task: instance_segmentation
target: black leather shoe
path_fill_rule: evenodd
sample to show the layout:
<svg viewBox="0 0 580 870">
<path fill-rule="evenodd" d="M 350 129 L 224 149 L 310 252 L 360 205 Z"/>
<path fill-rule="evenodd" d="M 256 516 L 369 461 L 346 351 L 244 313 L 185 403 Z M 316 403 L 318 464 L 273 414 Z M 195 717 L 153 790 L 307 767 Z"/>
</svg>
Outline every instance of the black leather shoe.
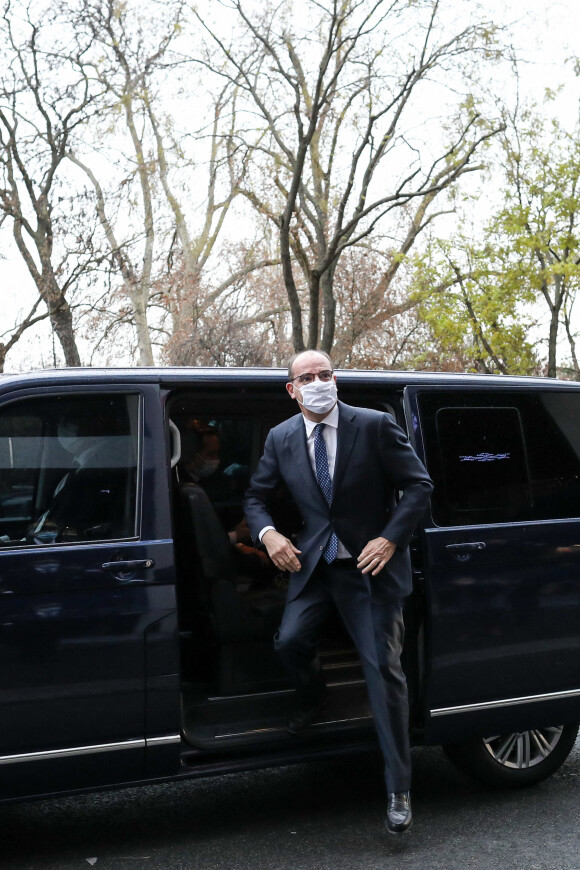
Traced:
<svg viewBox="0 0 580 870">
<path fill-rule="evenodd" d="M 393 793 L 388 795 L 388 800 L 387 815 L 385 821 L 385 826 L 387 831 L 392 834 L 398 834 L 403 833 L 411 827 L 413 821 L 410 798 L 410 792 Z"/>
<path fill-rule="evenodd" d="M 312 724 L 317 714 L 323 709 L 327 702 L 327 694 L 325 691 L 313 704 L 306 707 L 302 707 L 295 711 L 287 723 L 286 729 L 289 733 L 294 735 L 299 734 L 308 729 Z"/>
</svg>

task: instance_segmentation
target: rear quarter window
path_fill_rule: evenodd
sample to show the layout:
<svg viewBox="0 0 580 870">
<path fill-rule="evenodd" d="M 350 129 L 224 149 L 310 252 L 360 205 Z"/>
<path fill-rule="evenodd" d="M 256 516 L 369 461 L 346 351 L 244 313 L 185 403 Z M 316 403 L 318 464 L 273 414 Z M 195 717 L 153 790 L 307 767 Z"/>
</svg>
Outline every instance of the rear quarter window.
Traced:
<svg viewBox="0 0 580 870">
<path fill-rule="evenodd" d="M 580 516 L 580 392 L 546 391 L 520 393 L 454 392 L 420 394 L 418 399 L 428 468 L 435 484 L 432 502 L 434 520 L 437 525 L 446 526 L 560 519 Z"/>
</svg>

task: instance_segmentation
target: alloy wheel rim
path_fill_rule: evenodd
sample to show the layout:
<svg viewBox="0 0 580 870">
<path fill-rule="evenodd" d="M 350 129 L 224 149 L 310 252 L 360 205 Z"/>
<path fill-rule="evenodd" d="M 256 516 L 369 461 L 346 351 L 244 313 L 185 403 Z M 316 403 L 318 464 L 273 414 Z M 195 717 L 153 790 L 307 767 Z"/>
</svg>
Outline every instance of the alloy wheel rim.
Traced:
<svg viewBox="0 0 580 870">
<path fill-rule="evenodd" d="M 535 766 L 545 760 L 555 748 L 563 732 L 563 726 L 553 726 L 551 727 L 541 728 L 484 738 L 484 745 L 486 749 L 497 763 L 506 768 L 524 770 Z"/>
</svg>

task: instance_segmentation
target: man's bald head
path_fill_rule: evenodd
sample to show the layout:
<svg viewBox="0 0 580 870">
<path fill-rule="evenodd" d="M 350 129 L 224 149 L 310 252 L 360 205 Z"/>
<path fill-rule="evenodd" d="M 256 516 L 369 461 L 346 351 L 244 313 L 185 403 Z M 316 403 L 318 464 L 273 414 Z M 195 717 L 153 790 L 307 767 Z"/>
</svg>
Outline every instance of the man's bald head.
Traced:
<svg viewBox="0 0 580 870">
<path fill-rule="evenodd" d="M 307 371 L 309 365 L 319 366 L 322 361 L 325 367 L 329 364 L 331 371 L 333 368 L 332 360 L 326 352 L 317 350 L 307 350 L 293 355 L 288 362 L 288 380 L 292 381 L 294 374 L 294 368 L 297 363 L 301 369 L 304 363 Z"/>
</svg>

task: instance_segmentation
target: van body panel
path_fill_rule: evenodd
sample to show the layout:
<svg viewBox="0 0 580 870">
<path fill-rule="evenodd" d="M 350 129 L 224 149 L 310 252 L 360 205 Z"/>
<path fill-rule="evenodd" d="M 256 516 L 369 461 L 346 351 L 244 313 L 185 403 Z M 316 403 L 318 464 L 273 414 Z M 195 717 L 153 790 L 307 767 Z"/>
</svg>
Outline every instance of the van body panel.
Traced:
<svg viewBox="0 0 580 870">
<path fill-rule="evenodd" d="M 102 393 L 139 395 L 139 477 L 136 488 L 138 502 L 135 507 L 138 535 L 129 540 L 65 542 L 41 546 L 16 541 L 0 551 L 0 680 L 3 714 L 0 720 L 0 797 L 11 797 L 54 789 L 63 790 L 141 778 L 146 772 L 146 738 L 179 733 L 178 665 L 173 541 L 166 534 L 171 527 L 163 426 L 157 386 L 71 386 L 67 389 L 43 387 L 42 402 L 81 397 L 91 406 L 92 397 Z M 0 418 L 5 409 L 39 394 L 30 388 L 0 397 Z M 175 772 L 179 764 L 179 745 L 174 742 L 165 772 Z"/>
<path fill-rule="evenodd" d="M 180 392 L 194 397 L 202 415 L 206 406 L 256 420 L 251 462 L 256 462 L 268 427 L 296 410 L 284 394 L 285 371 L 269 369 L 65 369 L 0 377 L 0 423 L 13 402 L 67 400 L 128 395 L 139 400 L 139 446 L 135 533 L 118 539 L 29 545 L 16 537 L 0 547 L 0 696 L 4 705 L 0 726 L 0 800 L 260 767 L 373 746 L 366 717 L 366 731 L 346 730 L 344 723 L 303 744 L 278 736 L 268 744 L 268 729 L 255 722 L 255 742 L 208 744 L 208 750 L 186 745 L 180 701 L 184 680 L 177 589 L 195 581 L 196 564 L 176 570 L 170 439 L 164 401 Z M 402 393 L 410 437 L 432 476 L 441 475 L 432 432 L 451 431 L 461 421 L 456 408 L 468 406 L 472 415 L 497 407 L 501 425 L 522 430 L 524 447 L 513 480 L 529 476 L 535 490 L 526 519 L 480 520 L 489 505 L 480 503 L 470 522 L 454 522 L 470 505 L 462 504 L 460 491 L 441 477 L 436 486 L 448 486 L 450 506 L 437 505 L 421 526 L 414 543 L 415 575 L 413 650 L 414 734 L 419 742 L 446 742 L 513 730 L 580 720 L 580 520 L 574 509 L 541 519 L 542 506 L 562 499 L 549 480 L 533 478 L 534 451 L 540 449 L 529 432 L 538 394 L 580 396 L 574 385 L 529 378 L 506 378 L 472 375 L 340 371 L 337 382 L 347 403 L 366 403 L 399 413 Z M 556 439 L 546 439 L 546 463 L 555 469 L 565 453 L 573 466 L 576 430 L 580 433 L 580 412 L 574 411 Z M 25 486 L 20 496 L 0 494 L 0 520 L 19 529 L 19 508 L 34 496 Z M 194 621 L 185 640 L 195 650 L 194 671 L 214 641 L 196 636 L 201 623 Z M 548 398 L 537 409 L 548 416 L 561 401 Z M 240 701 L 222 696 L 208 699 L 224 709 Z M 433 415 L 448 408 L 452 411 L 437 424 Z M 430 406 L 420 404 L 427 394 L 435 398 Z M 5 446 L 0 432 L 0 467 Z"/>
<path fill-rule="evenodd" d="M 447 526 L 438 525 L 431 510 L 422 534 L 424 575 L 428 599 L 429 674 L 425 694 L 430 717 L 425 734 L 427 741 L 455 740 L 474 733 L 492 733 L 558 722 L 577 721 L 580 717 L 580 520 L 573 517 L 451 525 L 455 516 L 482 518 L 481 505 L 470 504 L 468 493 L 460 506 L 454 483 L 449 484 L 448 501 L 455 499 L 457 511 L 448 515 L 440 508 Z M 434 417 L 447 407 L 457 407 L 458 387 L 447 392 L 439 387 L 409 387 L 406 391 L 407 412 L 415 442 L 432 476 L 439 479 L 439 493 L 446 483 L 440 475 L 446 444 L 433 445 Z M 467 418 L 474 408 L 497 412 L 521 413 L 524 423 L 530 395 L 488 391 L 486 405 L 480 393 L 465 390 L 462 406 Z M 465 464 L 481 462 L 484 476 L 494 475 L 494 462 L 502 463 L 504 482 L 513 472 L 508 463 L 516 448 L 500 453 L 492 446 L 489 455 L 481 453 L 478 439 L 469 433 L 475 455 L 462 455 Z M 532 494 L 527 511 L 536 516 L 553 511 L 554 498 L 542 500 Z M 495 510 L 490 502 L 485 508 L 491 516 L 508 509 L 504 503 Z M 498 494 L 514 501 L 514 511 L 518 510 L 514 494 L 503 490 Z M 506 443 L 506 432 L 498 434 L 495 444 Z M 493 433 L 481 443 L 492 444 Z M 524 426 L 524 446 L 530 446 Z M 528 455 L 525 462 L 531 467 L 534 458 Z M 470 480 L 474 472 L 469 468 L 465 480 Z M 421 407 L 421 396 L 430 398 Z M 458 440 L 460 452 L 465 442 Z"/>
</svg>

